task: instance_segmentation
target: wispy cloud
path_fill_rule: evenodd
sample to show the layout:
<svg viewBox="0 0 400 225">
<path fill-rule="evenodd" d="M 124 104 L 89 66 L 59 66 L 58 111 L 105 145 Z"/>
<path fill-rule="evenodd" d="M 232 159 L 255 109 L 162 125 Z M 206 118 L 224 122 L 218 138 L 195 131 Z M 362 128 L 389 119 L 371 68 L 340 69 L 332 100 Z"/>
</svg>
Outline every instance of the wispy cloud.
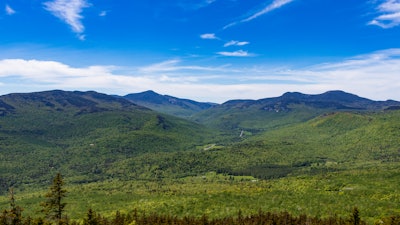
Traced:
<svg viewBox="0 0 400 225">
<path fill-rule="evenodd" d="M 385 0 L 384 2 L 380 4 L 377 8 L 378 11 L 381 15 L 378 16 L 368 23 L 370 25 L 375 25 L 380 27 L 386 29 L 398 26 L 400 25 L 400 0 Z"/>
<path fill-rule="evenodd" d="M 223 56 L 234 57 L 247 57 L 252 56 L 254 55 L 247 52 L 249 51 L 239 50 L 237 51 L 230 52 L 224 51 L 216 53 Z"/>
<path fill-rule="evenodd" d="M 222 29 L 226 29 L 228 28 L 236 25 L 242 23 L 248 22 L 257 18 L 276 9 L 280 8 L 285 5 L 294 1 L 295 0 L 275 0 L 270 4 L 268 5 L 264 8 L 260 10 L 248 17 L 239 21 L 236 21 L 229 24 L 223 27 L 225 28 Z"/>
<path fill-rule="evenodd" d="M 73 32 L 77 33 L 79 39 L 84 40 L 85 36 L 81 34 L 83 33 L 85 28 L 82 22 L 83 17 L 81 14 L 83 9 L 91 5 L 84 0 L 56 0 L 52 1 L 43 3 L 46 10 L 50 12 L 55 16 L 70 26 Z"/>
<path fill-rule="evenodd" d="M 178 59 L 171 59 L 173 60 L 169 60 L 158 63 L 153 64 L 148 66 L 141 67 L 137 70 L 142 73 L 168 72 L 179 71 L 188 71 L 186 70 L 195 71 L 200 71 L 217 72 L 221 72 L 226 71 L 225 66 L 216 67 L 206 66 L 183 65 L 181 65 L 182 61 Z"/>
<path fill-rule="evenodd" d="M 101 17 L 107 16 L 108 12 L 106 11 L 101 11 L 99 14 L 100 18 Z"/>
<path fill-rule="evenodd" d="M 178 3 L 179 6 L 187 10 L 197 10 L 206 7 L 211 4 L 217 1 L 218 0 L 202 0 L 198 1 L 194 1 L 190 2 L 186 1 L 181 1 L 183 2 Z"/>
<path fill-rule="evenodd" d="M 249 42 L 243 41 L 238 41 L 232 40 L 224 44 L 224 47 L 235 46 L 242 46 L 250 44 Z"/>
<path fill-rule="evenodd" d="M 5 11 L 7 15 L 12 15 L 16 13 L 16 11 L 7 4 L 5 7 Z"/>
<path fill-rule="evenodd" d="M 204 33 L 206 34 L 202 34 L 201 33 L 200 38 L 205 39 L 220 39 L 213 33 Z"/>
</svg>

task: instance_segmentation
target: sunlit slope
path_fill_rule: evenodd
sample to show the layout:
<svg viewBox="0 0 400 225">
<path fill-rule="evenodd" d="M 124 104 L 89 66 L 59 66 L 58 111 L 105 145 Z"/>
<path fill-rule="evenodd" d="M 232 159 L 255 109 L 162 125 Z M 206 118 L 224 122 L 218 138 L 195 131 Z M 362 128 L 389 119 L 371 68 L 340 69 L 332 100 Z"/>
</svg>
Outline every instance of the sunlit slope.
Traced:
<svg viewBox="0 0 400 225">
<path fill-rule="evenodd" d="M 235 158 L 242 163 L 238 166 L 244 169 L 229 168 L 228 171 L 238 174 L 250 174 L 261 177 L 278 176 L 284 176 L 290 173 L 317 173 L 326 170 L 344 170 L 372 164 L 376 165 L 384 163 L 400 163 L 400 110 L 376 113 L 361 113 L 341 112 L 325 114 L 309 121 L 275 130 L 266 132 L 255 137 L 251 137 L 229 149 L 231 157 Z"/>
<path fill-rule="evenodd" d="M 376 113 L 368 113 L 340 112 L 325 114 L 306 122 L 296 124 L 250 136 L 244 136 L 241 141 L 225 145 L 212 145 L 192 151 L 180 152 L 148 153 L 132 158 L 126 159 L 115 172 L 128 179 L 149 178 L 161 173 L 163 178 L 176 178 L 188 176 L 193 176 L 214 171 L 219 173 L 237 175 L 249 175 L 263 179 L 269 179 L 287 176 L 322 174 L 328 172 L 342 171 L 372 167 L 380 168 L 386 164 L 396 165 L 400 163 L 400 139 L 398 135 L 400 127 L 400 110 Z M 130 174 L 129 171 L 136 171 Z"/>
</svg>

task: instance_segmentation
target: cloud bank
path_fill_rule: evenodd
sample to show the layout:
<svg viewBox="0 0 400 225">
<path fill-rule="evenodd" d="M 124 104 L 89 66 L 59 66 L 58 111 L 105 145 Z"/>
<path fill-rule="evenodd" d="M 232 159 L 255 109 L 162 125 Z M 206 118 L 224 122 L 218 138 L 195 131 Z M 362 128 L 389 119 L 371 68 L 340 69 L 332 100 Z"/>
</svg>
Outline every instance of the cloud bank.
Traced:
<svg viewBox="0 0 400 225">
<path fill-rule="evenodd" d="M 331 90 L 342 90 L 376 100 L 397 99 L 400 94 L 400 49 L 387 49 L 368 54 L 357 56 L 337 62 L 329 62 L 302 68 L 267 68 L 262 65 L 247 67 L 230 65 L 210 66 L 194 65 L 180 59 L 173 59 L 141 67 L 129 68 L 123 68 L 116 66 L 107 66 L 97 65 L 79 68 L 54 61 L 28 60 L 22 59 L 5 59 L 0 61 L 1 94 L 6 94 L 10 91 L 20 90 L 22 92 L 40 91 L 53 89 L 74 90 L 92 90 L 112 94 L 123 94 L 139 92 L 151 89 L 161 93 L 202 101 L 209 101 L 221 103 L 230 99 L 255 99 L 278 96 L 288 91 L 297 91 L 309 94 L 316 94 Z"/>
</svg>

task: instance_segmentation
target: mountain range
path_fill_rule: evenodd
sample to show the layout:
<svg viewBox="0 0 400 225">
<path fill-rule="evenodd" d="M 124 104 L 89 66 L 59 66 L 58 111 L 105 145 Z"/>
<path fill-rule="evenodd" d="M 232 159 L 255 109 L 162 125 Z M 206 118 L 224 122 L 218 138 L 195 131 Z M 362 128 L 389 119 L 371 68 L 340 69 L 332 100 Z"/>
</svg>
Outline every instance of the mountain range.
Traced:
<svg viewBox="0 0 400 225">
<path fill-rule="evenodd" d="M 382 101 L 375 101 L 352 94 L 341 91 L 330 91 L 320 94 L 313 95 L 296 92 L 288 92 L 279 97 L 267 98 L 255 100 L 230 100 L 222 104 L 199 102 L 191 100 L 179 98 L 167 95 L 161 95 L 153 91 L 146 91 L 141 93 L 129 94 L 122 97 L 138 105 L 144 106 L 156 111 L 165 113 L 180 117 L 189 118 L 193 117 L 199 119 L 197 115 L 200 111 L 204 114 L 210 114 L 215 115 L 221 110 L 225 111 L 235 109 L 245 110 L 256 109 L 275 112 L 287 112 L 294 108 L 296 104 L 318 109 L 337 110 L 359 110 L 363 111 L 374 110 L 382 110 L 400 107 L 400 102 L 392 100 Z"/>
</svg>

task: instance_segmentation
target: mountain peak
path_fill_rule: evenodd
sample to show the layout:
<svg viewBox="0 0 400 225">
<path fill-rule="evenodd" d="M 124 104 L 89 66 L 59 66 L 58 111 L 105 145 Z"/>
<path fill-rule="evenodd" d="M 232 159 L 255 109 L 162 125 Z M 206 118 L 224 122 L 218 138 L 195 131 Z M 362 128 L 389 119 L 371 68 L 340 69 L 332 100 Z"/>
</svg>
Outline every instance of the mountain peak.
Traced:
<svg viewBox="0 0 400 225">
<path fill-rule="evenodd" d="M 172 96 L 159 94 L 151 90 L 143 92 L 134 94 L 129 94 L 122 97 L 138 105 L 141 105 L 151 109 L 157 111 L 181 117 L 189 117 L 195 113 L 209 108 L 215 104 L 209 103 L 205 103 L 193 101 L 193 100 L 177 98 Z"/>
<path fill-rule="evenodd" d="M 136 99 L 139 102 L 150 102 L 156 104 L 161 104 L 166 100 L 165 96 L 159 94 L 151 90 L 150 90 L 134 94 L 129 94 L 122 97 L 132 102 L 135 102 Z M 146 106 L 145 104 L 144 106 Z"/>
<path fill-rule="evenodd" d="M 371 100 L 357 96 L 358 95 L 353 94 L 338 90 L 334 90 L 332 91 L 328 91 L 322 94 L 318 95 L 319 96 L 318 98 L 322 100 L 332 100 L 348 102 L 361 101 L 365 101 L 372 102 L 372 100 Z"/>
<path fill-rule="evenodd" d="M 304 96 L 309 96 L 299 92 L 287 92 L 283 94 L 280 98 L 291 99 L 298 99 L 306 97 Z"/>
</svg>

